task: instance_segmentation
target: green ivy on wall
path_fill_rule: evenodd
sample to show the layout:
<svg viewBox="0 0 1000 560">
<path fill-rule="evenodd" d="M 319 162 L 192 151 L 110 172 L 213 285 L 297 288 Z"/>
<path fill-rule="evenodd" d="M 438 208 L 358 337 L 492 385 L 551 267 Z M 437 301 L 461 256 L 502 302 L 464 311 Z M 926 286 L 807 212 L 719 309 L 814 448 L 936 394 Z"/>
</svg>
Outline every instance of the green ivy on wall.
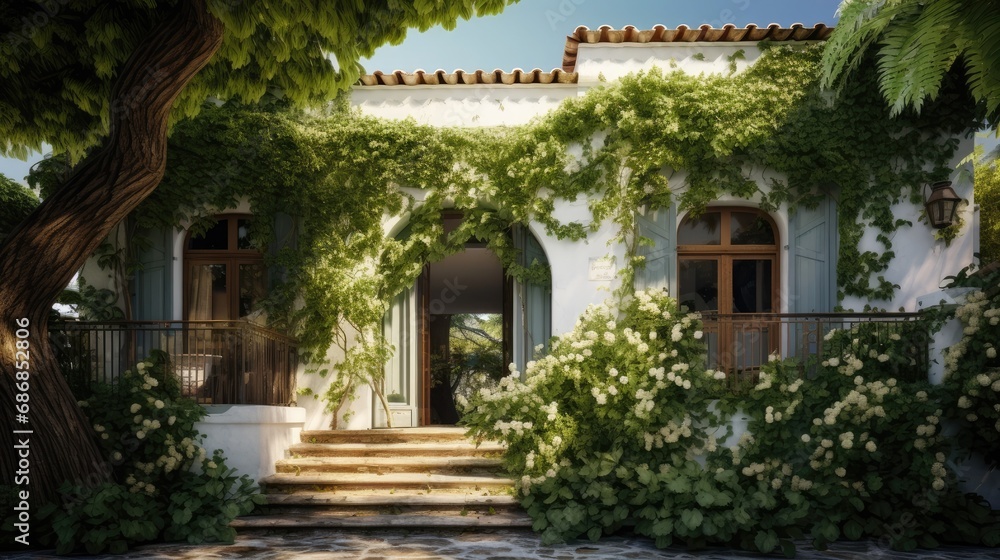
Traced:
<svg viewBox="0 0 1000 560">
<path fill-rule="evenodd" d="M 306 357 L 319 364 L 330 347 L 339 346 L 346 354 L 327 400 L 336 409 L 360 382 L 378 385 L 388 347 L 381 337 L 381 320 L 393 296 L 413 283 L 424 264 L 461 250 L 469 236 L 487 240 L 514 278 L 546 278 L 541 266 L 523 267 L 507 235 L 510 226 L 535 221 L 559 239 L 579 240 L 608 220 L 618 228 L 615 240 L 626 246 L 628 262 L 621 269 L 621 294 L 629 291 L 638 264 L 635 208 L 644 205 L 698 211 L 724 195 L 758 200 L 763 210 L 815 205 L 824 191 L 836 196 L 839 213 L 838 295 L 890 300 L 896 287 L 882 276 L 893 257 L 891 235 L 910 223 L 892 215 L 895 203 L 921 203 L 920 185 L 949 176 L 948 163 L 959 144 L 955 136 L 973 127 L 971 105 L 946 92 L 922 113 L 889 118 L 874 81 L 865 78 L 847 86 L 836 101 L 818 89 L 820 45 L 770 47 L 742 74 L 691 76 L 675 70 L 654 69 L 597 87 L 524 126 L 469 129 L 439 128 L 361 115 L 342 99 L 317 114 L 289 111 L 278 102 L 252 107 L 226 105 L 205 110 L 199 118 L 178 125 L 172 137 L 168 171 L 161 186 L 134 215 L 139 227 L 174 227 L 193 219 L 197 228 L 207 226 L 206 218 L 246 198 L 256 216 L 293 215 L 298 235 L 294 247 L 274 247 L 271 221 L 255 219 L 251 235 L 258 247 L 270 249 L 270 266 L 284 269 L 284 281 L 266 302 L 271 322 L 299 337 Z M 586 199 L 594 219 L 590 223 L 562 222 L 553 215 L 557 200 Z M 385 238 L 382 220 L 392 215 L 407 215 L 410 234 L 404 239 Z M 439 214 L 446 208 L 462 210 L 468 219 L 445 239 Z M 860 240 L 867 229 L 877 230 L 882 251 L 861 251 Z"/>
</svg>

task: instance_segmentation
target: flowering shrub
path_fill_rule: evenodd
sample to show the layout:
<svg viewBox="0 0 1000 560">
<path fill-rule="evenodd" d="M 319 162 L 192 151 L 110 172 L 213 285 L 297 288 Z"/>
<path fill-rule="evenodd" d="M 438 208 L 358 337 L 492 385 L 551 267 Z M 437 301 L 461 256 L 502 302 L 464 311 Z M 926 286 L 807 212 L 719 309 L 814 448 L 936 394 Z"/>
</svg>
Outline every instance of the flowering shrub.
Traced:
<svg viewBox="0 0 1000 560">
<path fill-rule="evenodd" d="M 464 420 L 473 435 L 503 441 L 509 446 L 506 458 L 510 471 L 518 474 L 518 488 L 524 504 L 547 543 L 586 534 L 592 538 L 618 530 L 628 519 L 644 518 L 639 530 L 668 540 L 672 531 L 661 522 L 682 522 L 693 530 L 703 524 L 699 514 L 671 510 L 659 516 L 649 493 L 674 493 L 679 499 L 696 500 L 690 491 L 695 480 L 718 494 L 717 506 L 726 506 L 725 489 L 733 490 L 734 478 L 707 476 L 690 461 L 697 452 L 715 450 L 717 440 L 704 427 L 718 425 L 717 415 L 709 408 L 709 396 L 721 394 L 724 374 L 705 369 L 701 324 L 697 315 L 678 312 L 676 303 L 660 291 L 638 292 L 619 310 L 606 303 L 589 307 L 571 331 L 555 339 L 550 355 L 527 365 L 524 382 L 517 371 L 501 380 L 498 390 L 484 389 L 471 398 Z M 717 524 L 718 531 L 729 531 L 727 522 Z"/>
<path fill-rule="evenodd" d="M 946 385 L 954 391 L 955 397 L 949 411 L 951 416 L 957 419 L 959 426 L 958 438 L 963 447 L 979 453 L 992 465 L 1000 464 L 1000 360 L 997 349 L 1000 344 L 1000 294 L 997 290 L 1000 274 L 993 273 L 992 285 L 969 294 L 965 304 L 956 309 L 955 315 L 963 324 L 963 339 L 948 349 L 945 357 Z"/>
<path fill-rule="evenodd" d="M 870 378 L 885 380 L 891 378 L 902 381 L 917 381 L 926 380 L 926 352 L 930 326 L 927 322 L 918 320 L 893 323 L 878 321 L 863 321 L 842 329 L 832 329 L 824 335 L 822 365 L 837 368 L 837 371 L 847 375 L 861 368 L 861 364 L 869 364 L 866 373 Z"/>
<path fill-rule="evenodd" d="M 107 472 L 112 481 L 77 481 L 61 488 L 64 498 L 62 508 L 51 504 L 43 510 L 43 517 L 51 519 L 58 549 L 62 554 L 83 547 L 92 555 L 107 550 L 117 553 L 124 552 L 129 544 L 159 539 L 188 541 L 193 543 L 215 540 L 232 542 L 236 532 L 227 525 L 234 517 L 251 512 L 254 505 L 264 502 L 247 475 L 238 476 L 226 464 L 220 449 L 209 456 L 194 425 L 205 415 L 204 409 L 194 401 L 182 396 L 178 380 L 166 367 L 166 354 L 156 351 L 151 357 L 124 373 L 118 384 L 98 386 L 91 397 L 78 404 L 85 407 L 104 448 Z"/>
<path fill-rule="evenodd" d="M 767 553 L 781 547 L 787 555 L 795 552 L 790 538 L 810 533 L 818 549 L 842 536 L 850 539 L 871 538 L 894 548 L 934 547 L 941 540 L 1000 545 L 1000 520 L 974 498 L 959 493 L 941 427 L 946 390 L 923 381 L 905 382 L 894 377 L 913 378 L 909 350 L 913 342 L 902 326 L 874 338 L 866 326 L 830 334 L 820 364 L 773 360 L 761 366 L 758 383 L 746 396 L 724 395 L 723 374 L 703 368 L 705 350 L 697 315 L 678 313 L 675 301 L 658 292 L 638 292 L 618 310 L 607 304 L 589 308 L 570 332 L 556 339 L 550 355 L 528 365 L 523 382 L 516 371 L 502 381 L 499 391 L 483 390 L 471 400 L 465 419 L 473 435 L 507 443 L 506 465 L 517 478 L 521 501 L 548 543 L 586 535 L 593 540 L 627 526 L 665 546 L 678 539 L 692 546 L 724 544 Z M 718 412 L 739 407 L 751 417 L 747 431 L 733 448 L 719 446 L 719 435 L 728 434 Z M 709 398 L 722 396 L 715 406 Z"/>
<path fill-rule="evenodd" d="M 950 441 L 940 433 L 946 391 L 925 382 L 903 383 L 886 374 L 893 360 L 879 360 L 877 356 L 864 361 L 855 356 L 844 359 L 827 358 L 813 379 L 802 380 L 798 362 L 773 362 L 764 367 L 760 382 L 745 405 L 751 417 L 748 433 L 733 451 L 733 464 L 743 477 L 743 483 L 771 486 L 776 504 L 771 517 L 776 528 L 794 535 L 793 529 L 808 531 L 819 548 L 842 536 L 850 539 L 871 538 L 898 549 L 936 546 L 941 539 L 995 545 L 1000 542 L 983 527 L 1000 527 L 987 508 L 964 496 L 956 487 L 956 475 L 948 458 Z M 821 509 L 823 516 L 808 515 Z"/>
</svg>

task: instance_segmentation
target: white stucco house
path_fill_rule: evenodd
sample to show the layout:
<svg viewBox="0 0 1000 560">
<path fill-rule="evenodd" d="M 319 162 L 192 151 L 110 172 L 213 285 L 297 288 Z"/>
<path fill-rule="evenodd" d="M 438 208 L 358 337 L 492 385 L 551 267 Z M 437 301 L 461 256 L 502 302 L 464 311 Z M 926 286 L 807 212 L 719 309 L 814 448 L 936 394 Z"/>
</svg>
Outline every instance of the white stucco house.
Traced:
<svg viewBox="0 0 1000 560">
<path fill-rule="evenodd" d="M 351 103 L 366 114 L 389 119 L 411 118 L 432 126 L 483 127 L 524 124 L 600 84 L 643 69 L 673 64 L 691 74 L 728 72 L 733 52 L 743 50 L 737 72 L 755 63 L 761 53 L 760 40 L 796 44 L 826 40 L 832 30 L 823 25 L 797 26 L 656 27 L 649 30 L 580 27 L 567 39 L 561 67 L 553 70 L 376 72 L 363 78 L 352 90 Z M 836 274 L 838 248 L 836 196 L 833 192 L 816 209 L 791 212 L 786 205 L 765 213 L 754 199 L 722 198 L 711 203 L 708 211 L 694 218 L 672 207 L 640 215 L 640 228 L 655 244 L 645 251 L 648 265 L 637 280 L 640 288 L 664 288 L 693 309 L 725 315 L 742 313 L 792 316 L 833 312 L 836 305 L 861 310 L 869 302 L 850 297 L 838 302 Z M 442 421 L 432 414 L 430 359 L 433 317 L 467 313 L 503 316 L 505 356 L 521 367 L 549 337 L 570 330 L 584 308 L 607 298 L 625 248 L 608 242 L 615 236 L 612 224 L 600 227 L 581 242 L 556 239 L 536 223 L 514 232 L 514 241 L 525 253 L 551 267 L 551 286 L 520 285 L 506 280 L 499 259 L 481 244 L 470 242 L 465 251 L 428 266 L 418 283 L 397 297 L 384 326 L 397 351 L 386 371 L 386 393 L 392 393 L 391 412 L 394 426 L 420 426 Z M 266 277 L 260 255 L 241 243 L 248 207 L 243 205 L 223 214 L 218 226 L 202 238 L 190 238 L 186 231 L 163 231 L 143 259 L 145 267 L 135 281 L 134 312 L 136 319 L 165 323 L 192 320 L 238 320 L 250 313 Z M 296 406 L 276 406 L 295 400 L 290 388 L 258 395 L 239 383 L 225 390 L 242 397 L 213 407 L 203 429 L 219 445 L 253 465 L 243 469 L 258 476 L 266 474 L 301 429 L 327 429 L 333 420 L 321 401 L 299 398 Z M 914 222 L 894 239 L 896 257 L 884 276 L 899 287 L 891 301 L 877 302 L 880 308 L 913 312 L 946 296 L 938 295 L 942 279 L 973 262 L 978 240 L 970 174 L 956 171 L 951 179 L 956 194 L 970 203 L 963 209 L 966 228 L 946 247 L 919 218 L 920 207 L 900 203 L 895 216 Z M 751 367 L 769 354 L 801 351 L 792 328 L 748 329 L 734 337 L 710 337 L 710 355 L 722 365 Z M 306 374 L 294 360 L 293 343 L 259 327 L 244 336 L 260 341 L 251 358 L 259 372 L 262 364 L 278 368 L 280 376 L 297 371 L 296 387 L 321 390 L 328 379 Z M 352 405 L 354 414 L 338 428 L 367 429 L 385 425 L 385 412 L 365 387 Z M 206 375 L 229 359 L 209 345 L 199 351 L 188 336 L 188 346 L 176 349 L 188 371 Z M 591 220 L 586 201 L 557 201 L 554 212 L 561 221 Z M 408 217 L 387 215 L 384 221 L 385 236 L 403 235 Z M 961 137 L 953 167 L 973 149 L 973 139 Z M 862 249 L 881 250 L 873 231 L 862 240 Z"/>
</svg>

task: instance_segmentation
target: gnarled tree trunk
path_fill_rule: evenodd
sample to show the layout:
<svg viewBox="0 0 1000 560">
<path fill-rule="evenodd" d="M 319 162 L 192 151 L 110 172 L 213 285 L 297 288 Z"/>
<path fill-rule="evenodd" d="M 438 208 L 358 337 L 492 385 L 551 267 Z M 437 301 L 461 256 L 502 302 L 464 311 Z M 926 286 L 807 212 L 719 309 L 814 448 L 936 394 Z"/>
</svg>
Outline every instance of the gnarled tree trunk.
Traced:
<svg viewBox="0 0 1000 560">
<path fill-rule="evenodd" d="M 65 480 L 91 484 L 107 479 L 108 471 L 92 429 L 61 374 L 48 341 L 47 314 L 60 293 L 112 229 L 155 189 L 165 172 L 168 119 L 173 102 L 187 84 L 209 61 L 222 43 L 222 24 L 209 13 L 203 0 L 182 0 L 171 14 L 156 27 L 126 62 L 112 91 L 110 132 L 100 151 L 87 158 L 56 193 L 45 200 L 30 217 L 9 236 L 0 251 L 0 400 L 3 404 L 0 423 L 0 470 L 5 485 L 14 485 L 21 453 L 13 447 L 28 442 L 28 483 L 18 479 L 18 489 L 29 491 L 31 507 L 59 499 L 58 488 Z M 24 386 L 16 386 L 17 322 L 28 319 L 29 366 L 27 423 L 22 423 L 15 408 Z M 31 430 L 31 434 L 15 434 L 14 430 Z"/>
</svg>

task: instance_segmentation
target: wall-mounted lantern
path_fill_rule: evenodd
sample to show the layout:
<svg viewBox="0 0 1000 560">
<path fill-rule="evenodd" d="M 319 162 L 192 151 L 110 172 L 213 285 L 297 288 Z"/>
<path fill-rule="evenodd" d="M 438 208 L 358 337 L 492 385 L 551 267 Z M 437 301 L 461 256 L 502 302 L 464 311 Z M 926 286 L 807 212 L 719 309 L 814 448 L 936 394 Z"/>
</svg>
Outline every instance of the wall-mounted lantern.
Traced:
<svg viewBox="0 0 1000 560">
<path fill-rule="evenodd" d="M 931 225 L 935 228 L 943 228 L 954 225 L 959 202 L 962 200 L 951 187 L 951 181 L 942 181 L 931 184 L 932 191 L 925 204 L 926 212 Z"/>
</svg>

